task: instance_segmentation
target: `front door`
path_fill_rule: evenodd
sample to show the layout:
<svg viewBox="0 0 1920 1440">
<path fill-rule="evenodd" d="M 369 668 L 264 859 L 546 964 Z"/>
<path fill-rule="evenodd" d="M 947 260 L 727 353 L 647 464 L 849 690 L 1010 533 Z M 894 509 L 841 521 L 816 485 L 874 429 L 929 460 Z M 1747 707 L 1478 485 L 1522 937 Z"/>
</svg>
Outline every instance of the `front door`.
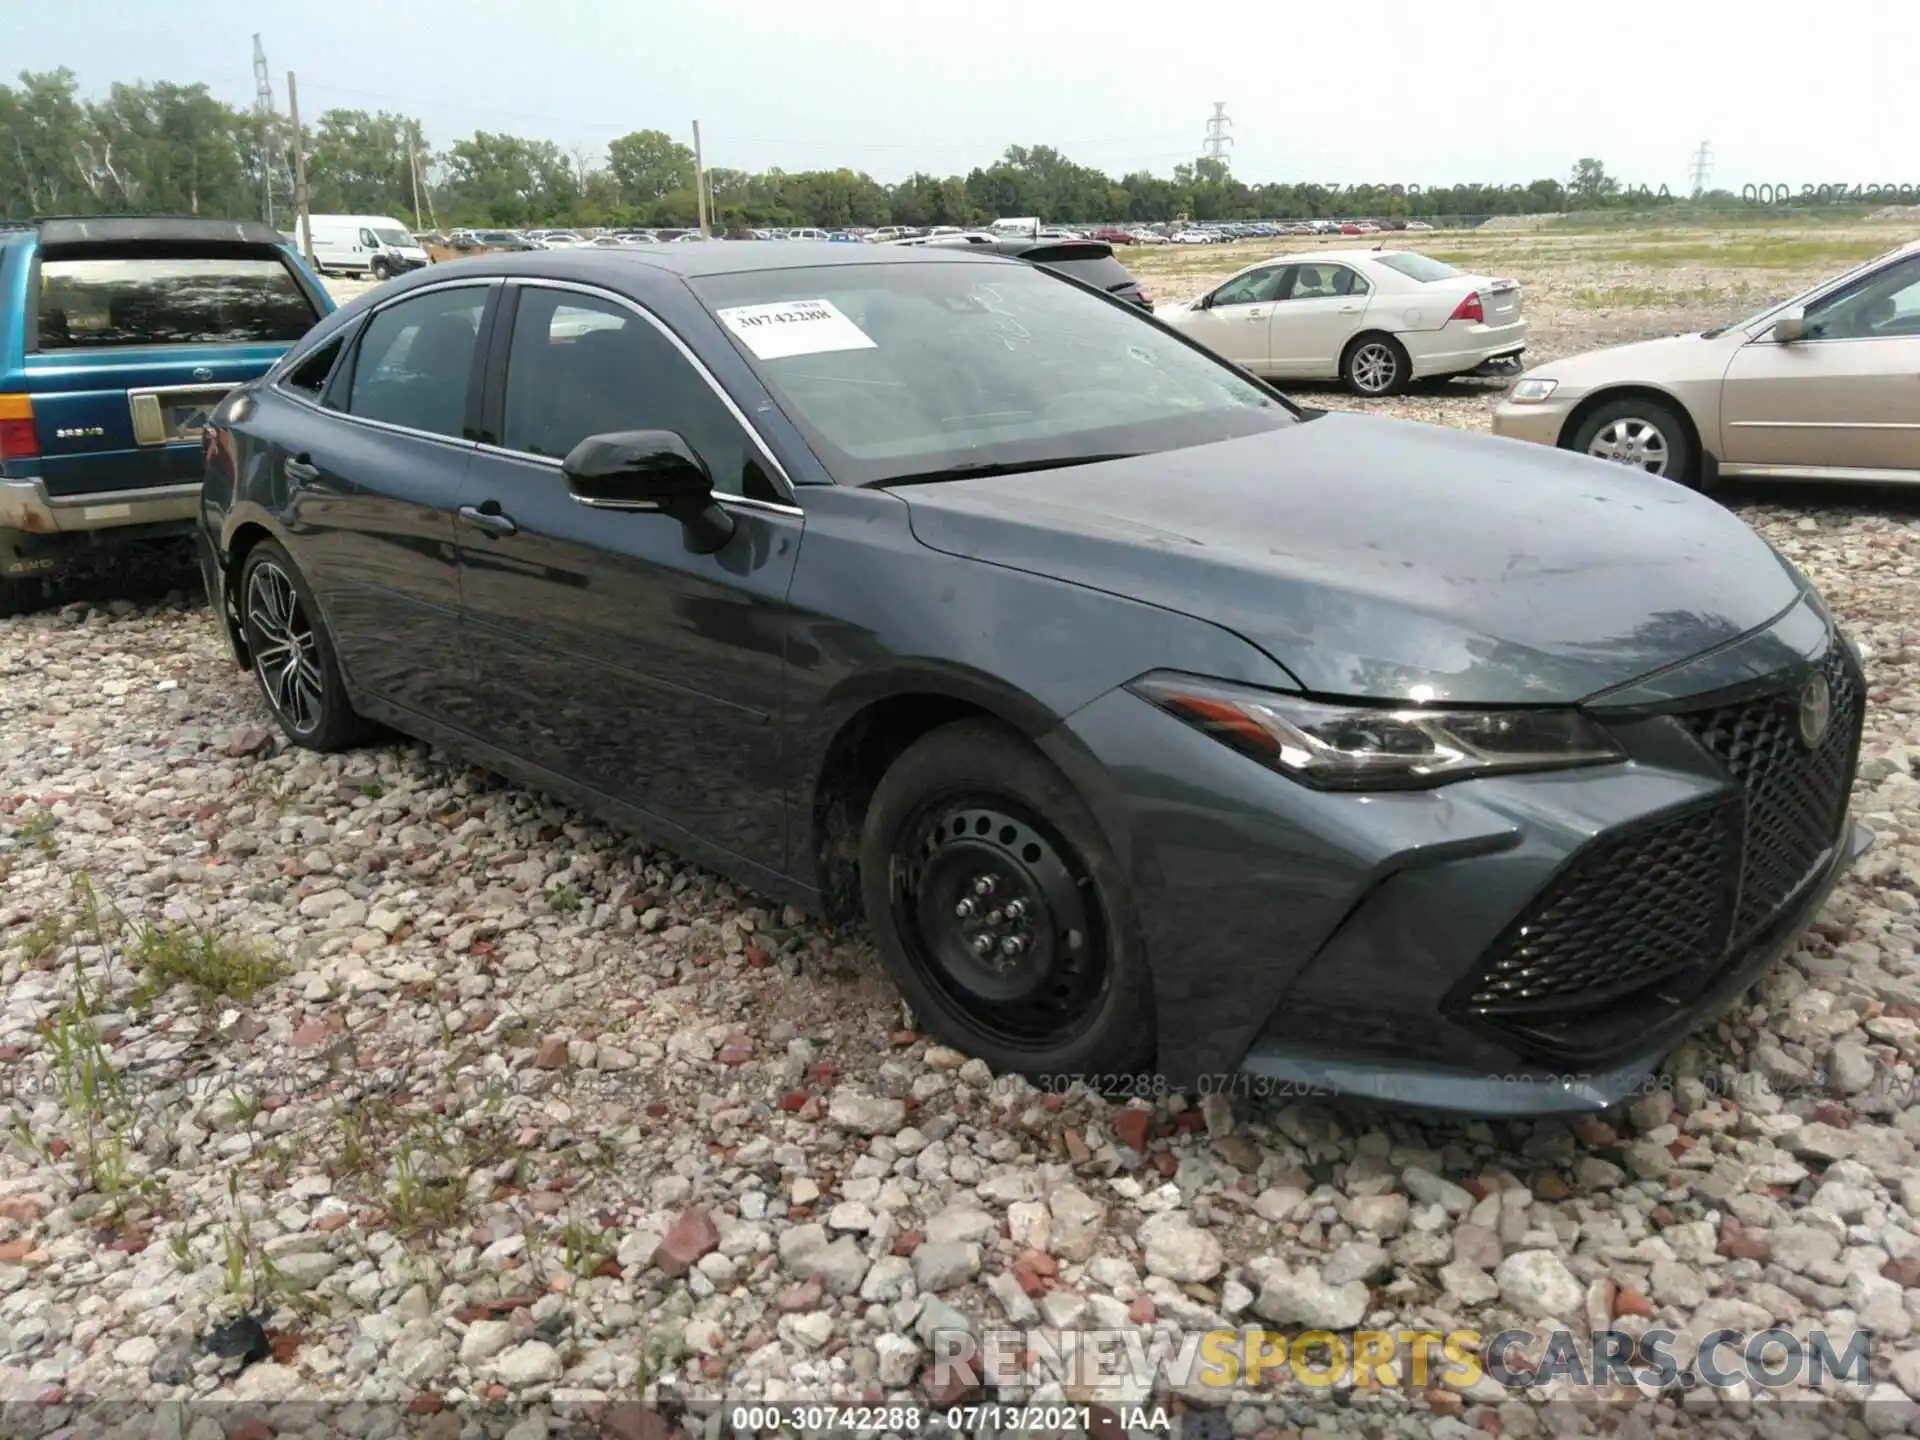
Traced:
<svg viewBox="0 0 1920 1440">
<path fill-rule="evenodd" d="M 1369 284 L 1350 267 L 1329 261 L 1295 265 L 1288 289 L 1274 309 L 1268 326 L 1274 375 L 1311 378 L 1338 377 L 1341 357 L 1348 340 L 1360 330 L 1368 301 Z"/>
<path fill-rule="evenodd" d="M 773 869 L 783 865 L 784 819 L 776 721 L 780 712 L 787 619 L 785 600 L 802 537 L 803 520 L 764 454 L 688 355 L 649 316 L 622 299 L 581 288 L 531 283 L 514 287 L 498 422 L 489 426 L 500 442 L 478 451 L 460 500 L 458 530 L 466 634 L 475 670 L 491 695 L 491 740 L 530 763 L 636 806 L 694 837 Z M 738 528 L 714 554 L 690 553 L 680 523 L 663 514 L 593 510 L 573 500 L 559 462 L 582 439 L 593 434 L 651 428 L 675 430 L 700 454 Z"/>
<path fill-rule="evenodd" d="M 1725 376 L 1722 404 L 1724 459 L 1730 464 L 1920 472 L 1920 255 L 1893 263 L 1816 302 L 1807 310 L 1805 337 L 1785 344 L 1765 335 L 1738 350 Z"/>
<path fill-rule="evenodd" d="M 1268 322 L 1291 268 L 1285 265 L 1270 265 L 1233 277 L 1210 295 L 1204 307 L 1195 309 L 1184 322 L 1185 333 L 1217 354 L 1258 374 L 1269 369 Z"/>
</svg>

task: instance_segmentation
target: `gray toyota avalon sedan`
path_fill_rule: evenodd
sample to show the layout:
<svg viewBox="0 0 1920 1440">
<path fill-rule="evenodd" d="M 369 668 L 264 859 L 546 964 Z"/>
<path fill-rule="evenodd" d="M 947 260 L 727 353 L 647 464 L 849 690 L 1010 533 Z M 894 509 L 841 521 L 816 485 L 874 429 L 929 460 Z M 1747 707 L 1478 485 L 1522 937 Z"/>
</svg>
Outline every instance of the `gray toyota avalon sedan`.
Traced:
<svg viewBox="0 0 1920 1440">
<path fill-rule="evenodd" d="M 947 248 L 716 244 L 484 256 L 400 278 L 327 318 L 266 377 L 232 392 L 206 432 L 202 560 L 225 634 L 295 744 L 334 750 L 382 725 L 424 738 L 653 837 L 774 898 L 866 923 L 922 1027 L 1000 1067 L 1054 1083 L 1338 1093 L 1486 1114 L 1599 1108 L 1635 1092 L 1669 1050 L 1791 947 L 1864 838 L 1847 813 L 1866 696 L 1858 657 L 1800 573 L 1730 512 L 1677 484 L 1585 457 L 1385 419 L 1307 411 L 1122 302 L 1023 262 Z"/>
</svg>

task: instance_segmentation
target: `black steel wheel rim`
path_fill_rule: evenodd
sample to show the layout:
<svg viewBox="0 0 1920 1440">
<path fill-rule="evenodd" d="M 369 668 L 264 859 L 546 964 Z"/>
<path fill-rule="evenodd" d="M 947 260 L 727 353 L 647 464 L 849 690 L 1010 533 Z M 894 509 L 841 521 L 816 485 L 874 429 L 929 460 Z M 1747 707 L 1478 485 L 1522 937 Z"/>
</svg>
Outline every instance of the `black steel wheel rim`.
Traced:
<svg viewBox="0 0 1920 1440">
<path fill-rule="evenodd" d="M 940 799 L 924 805 L 902 828 L 893 854 L 892 917 L 910 960 L 923 980 L 970 1024 L 1004 1043 L 1035 1050 L 1059 1045 L 1088 1028 L 1110 982 L 1111 966 L 1100 911 L 1085 867 L 1048 826 L 1008 799 L 977 793 Z"/>
<path fill-rule="evenodd" d="M 248 578 L 245 607 L 251 657 L 268 703 L 291 730 L 307 735 L 320 726 L 324 702 L 324 683 L 313 625 L 290 577 L 273 561 L 261 560 L 254 565 Z"/>
</svg>

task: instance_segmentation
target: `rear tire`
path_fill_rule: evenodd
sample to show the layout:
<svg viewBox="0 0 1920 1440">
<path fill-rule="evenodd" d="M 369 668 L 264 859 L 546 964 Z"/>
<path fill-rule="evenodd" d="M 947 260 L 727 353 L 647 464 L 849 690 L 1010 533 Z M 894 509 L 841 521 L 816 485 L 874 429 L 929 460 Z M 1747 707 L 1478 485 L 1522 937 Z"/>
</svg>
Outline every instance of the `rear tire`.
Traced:
<svg viewBox="0 0 1920 1440">
<path fill-rule="evenodd" d="M 1668 405 L 1633 395 L 1602 404 L 1561 440 L 1564 448 L 1621 464 L 1697 488 L 1697 458 L 1686 422 Z"/>
<path fill-rule="evenodd" d="M 1144 1073 L 1156 1054 L 1150 977 L 1124 874 L 1085 804 L 1064 777 L 1024 739 L 993 720 L 966 720 L 939 727 L 911 745 L 882 777 L 864 819 L 860 856 L 862 899 L 884 963 L 923 1026 L 936 1037 L 987 1062 L 995 1071 L 1038 1076 L 1128 1077 Z"/>
<path fill-rule="evenodd" d="M 332 640 L 308 584 L 287 552 L 276 542 L 263 540 L 248 553 L 237 588 L 242 625 L 255 676 L 271 713 L 289 739 L 301 747 L 324 752 L 346 749 L 367 736 L 373 728 L 353 710 L 341 677 Z"/>
<path fill-rule="evenodd" d="M 1342 377 L 1351 392 L 1363 398 L 1385 398 L 1400 394 L 1406 387 L 1410 378 L 1411 364 L 1405 347 L 1391 335 L 1374 332 L 1361 335 L 1351 342 L 1341 364 Z"/>
</svg>

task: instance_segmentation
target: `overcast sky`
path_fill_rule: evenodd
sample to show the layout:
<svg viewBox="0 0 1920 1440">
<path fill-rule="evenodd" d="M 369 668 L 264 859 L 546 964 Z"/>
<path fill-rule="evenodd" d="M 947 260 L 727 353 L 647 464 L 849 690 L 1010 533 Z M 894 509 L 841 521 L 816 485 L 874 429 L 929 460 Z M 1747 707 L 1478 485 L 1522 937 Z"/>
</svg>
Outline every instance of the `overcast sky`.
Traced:
<svg viewBox="0 0 1920 1440">
<path fill-rule="evenodd" d="M 483 0 L 0 0 L 0 69 L 72 67 L 90 95 L 118 80 L 204 81 L 230 104 L 252 102 L 251 33 L 261 31 L 282 109 L 288 69 L 297 72 L 304 115 L 334 106 L 400 109 L 420 117 L 437 147 L 480 128 L 525 134 L 596 152 L 625 131 L 655 127 L 687 140 L 698 117 L 709 165 L 798 170 L 844 164 L 891 182 L 918 168 L 942 175 L 989 163 L 1009 144 L 1045 143 L 1117 175 L 1141 166 L 1162 174 L 1196 154 L 1215 100 L 1227 103 L 1235 173 L 1248 180 L 1439 184 L 1564 178 L 1576 157 L 1594 154 L 1624 181 L 1685 192 L 1691 150 L 1712 141 L 1715 184 L 1920 184 L 1920 5 L 1910 0 L 1613 0 L 1581 6 L 1452 0 L 1303 3 L 1299 0 L 1101 0 Z"/>
</svg>

